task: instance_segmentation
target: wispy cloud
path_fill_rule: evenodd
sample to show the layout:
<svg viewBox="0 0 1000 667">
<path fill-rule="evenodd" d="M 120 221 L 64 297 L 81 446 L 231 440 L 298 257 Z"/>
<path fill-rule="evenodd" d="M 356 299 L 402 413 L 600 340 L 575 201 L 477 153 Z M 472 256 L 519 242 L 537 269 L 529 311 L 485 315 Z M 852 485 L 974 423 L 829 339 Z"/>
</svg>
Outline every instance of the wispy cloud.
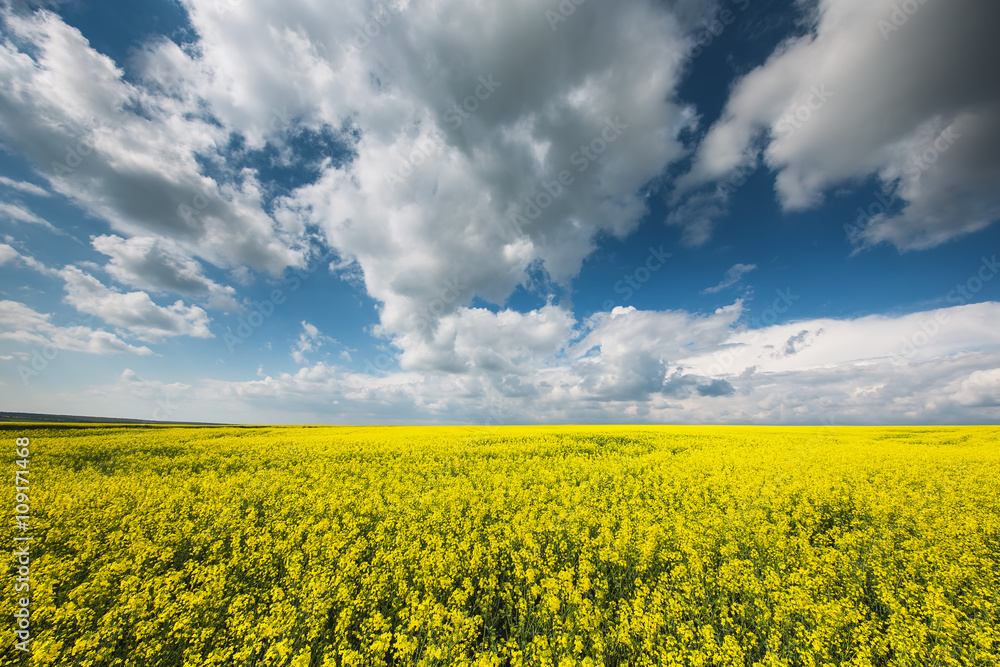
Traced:
<svg viewBox="0 0 1000 667">
<path fill-rule="evenodd" d="M 54 232 L 58 230 L 49 222 L 38 216 L 22 205 L 5 202 L 0 202 L 0 215 L 4 216 L 13 221 L 40 225 Z"/>
<path fill-rule="evenodd" d="M 756 264 L 746 264 L 738 263 L 727 270 L 722 280 L 716 285 L 702 290 L 701 294 L 714 294 L 736 285 L 742 281 L 743 276 L 757 268 Z"/>
<path fill-rule="evenodd" d="M 293 360 L 299 365 L 308 363 L 306 356 L 309 353 L 316 351 L 326 343 L 336 343 L 336 340 L 322 334 L 316 326 L 305 321 L 301 321 L 302 331 L 290 350 L 290 354 Z"/>
<path fill-rule="evenodd" d="M 51 194 L 44 189 L 32 183 L 28 182 L 11 179 L 0 175 L 0 185 L 2 185 L 32 195 L 42 197 L 47 197 Z"/>
</svg>

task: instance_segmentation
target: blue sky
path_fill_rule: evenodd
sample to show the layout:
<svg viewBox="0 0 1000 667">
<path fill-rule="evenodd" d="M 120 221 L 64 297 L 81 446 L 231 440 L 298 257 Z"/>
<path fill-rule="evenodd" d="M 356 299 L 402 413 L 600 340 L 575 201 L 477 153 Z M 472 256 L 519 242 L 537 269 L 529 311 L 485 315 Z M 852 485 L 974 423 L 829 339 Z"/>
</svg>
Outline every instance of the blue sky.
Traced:
<svg viewBox="0 0 1000 667">
<path fill-rule="evenodd" d="M 995 257 L 1000 236 L 1000 90 L 992 66 L 1000 49 L 990 33 L 1000 10 L 972 1 L 728 0 L 508 2 L 342 2 L 335 11 L 292 0 L 279 6 L 257 0 L 185 0 L 178 2 L 5 2 L 0 17 L 0 396 L 3 410 L 234 423 L 992 423 L 1000 416 L 1000 321 Z"/>
</svg>

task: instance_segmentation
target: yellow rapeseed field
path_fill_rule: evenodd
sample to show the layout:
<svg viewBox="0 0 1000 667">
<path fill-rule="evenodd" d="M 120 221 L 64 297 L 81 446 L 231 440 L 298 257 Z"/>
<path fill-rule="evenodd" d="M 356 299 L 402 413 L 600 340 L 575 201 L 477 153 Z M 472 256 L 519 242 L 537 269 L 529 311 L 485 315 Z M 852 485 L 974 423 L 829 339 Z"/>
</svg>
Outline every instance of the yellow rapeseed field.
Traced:
<svg viewBox="0 0 1000 667">
<path fill-rule="evenodd" d="M 1000 427 L 338 427 L 40 428 L 18 425 L 3 435 L 31 440 L 31 658 L 13 649 L 14 578 L 4 578 L 2 665 L 82 667 L 417 665 L 913 665 L 1000 665 Z"/>
</svg>

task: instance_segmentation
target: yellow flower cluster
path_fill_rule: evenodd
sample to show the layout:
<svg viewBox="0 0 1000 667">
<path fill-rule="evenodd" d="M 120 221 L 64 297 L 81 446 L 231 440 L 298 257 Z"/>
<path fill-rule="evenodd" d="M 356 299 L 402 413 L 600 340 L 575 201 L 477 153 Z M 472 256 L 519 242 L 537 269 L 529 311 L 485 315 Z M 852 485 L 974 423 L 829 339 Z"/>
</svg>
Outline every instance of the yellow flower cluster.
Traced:
<svg viewBox="0 0 1000 667">
<path fill-rule="evenodd" d="M 816 667 L 830 665 L 997 665 L 1000 649 L 1000 431 L 997 427 L 547 427 L 331 427 L 23 429 L 32 439 L 32 665 L 60 667 L 223 667 L 379 665 L 733 665 Z M 9 622 L 15 598 L 11 576 L 5 579 L 2 607 Z M 24 664 L 12 649 L 1 646 L 0 665 Z"/>
</svg>

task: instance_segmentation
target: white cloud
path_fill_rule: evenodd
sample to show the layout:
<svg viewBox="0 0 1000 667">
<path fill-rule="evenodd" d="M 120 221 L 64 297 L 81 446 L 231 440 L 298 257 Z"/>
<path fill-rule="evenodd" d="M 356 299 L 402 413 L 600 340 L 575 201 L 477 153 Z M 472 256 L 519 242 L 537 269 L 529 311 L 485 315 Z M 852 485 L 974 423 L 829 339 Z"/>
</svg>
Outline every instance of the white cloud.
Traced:
<svg viewBox="0 0 1000 667">
<path fill-rule="evenodd" d="M 632 307 L 617 307 L 609 314 L 598 315 L 588 323 L 594 328 L 573 347 L 572 379 L 566 398 L 572 399 L 621 401 L 625 400 L 648 401 L 657 393 L 674 394 L 698 386 L 697 378 L 683 378 L 679 362 L 696 350 L 721 344 L 742 312 L 741 301 L 707 316 L 700 316 L 682 311 L 639 311 Z"/>
<path fill-rule="evenodd" d="M 0 303 L 0 340 L 11 341 L 26 346 L 41 348 L 51 345 L 58 349 L 103 355 L 125 353 L 144 355 L 153 355 L 152 351 L 145 346 L 137 347 L 127 343 L 114 334 L 80 325 L 60 327 L 50 323 L 51 315 L 40 313 L 22 303 L 3 299 Z"/>
<path fill-rule="evenodd" d="M 951 394 L 956 402 L 963 406 L 1000 408 L 1000 368 L 992 368 L 985 370 L 977 370 L 969 374 L 967 378 L 952 384 L 947 394 Z"/>
<path fill-rule="evenodd" d="M 465 329 L 504 331 L 514 339 L 535 335 L 535 327 L 566 328 L 565 317 L 551 310 L 494 317 L 466 309 L 475 296 L 500 305 L 519 285 L 532 286 L 531 274 L 566 285 L 578 272 L 600 231 L 624 237 L 648 210 L 642 187 L 685 153 L 677 134 L 695 123 L 693 110 L 672 100 L 682 64 L 705 8 L 699 3 L 642 1 L 615 7 L 587 2 L 553 32 L 542 7 L 525 0 L 503 4 L 451 0 L 435 6 L 415 3 L 395 6 L 385 35 L 360 49 L 343 48 L 371 18 L 364 2 L 345 3 L 336 16 L 302 1 L 282 4 L 243 0 L 238 12 L 227 11 L 213 0 L 185 2 L 198 38 L 198 48 L 185 50 L 166 40 L 142 48 L 133 62 L 144 84 L 127 83 L 112 61 L 90 48 L 79 32 L 48 12 L 7 18 L 15 36 L 35 49 L 22 51 L 9 42 L 0 51 L 0 83 L 23 92 L 2 98 L 9 110 L 0 123 L 2 136 L 42 168 L 62 164 L 47 175 L 53 188 L 107 221 L 124 236 L 100 236 L 94 247 L 112 257 L 107 269 L 117 280 L 136 289 L 207 297 L 220 307 L 232 294 L 206 278 L 193 256 L 234 269 L 244 263 L 275 272 L 300 261 L 308 223 L 316 226 L 345 260 L 357 262 L 366 291 L 380 303 L 377 333 L 401 349 L 400 361 L 406 368 L 462 368 L 493 363 L 462 341 Z M 219 164 L 230 133 L 240 134 L 251 149 L 269 144 L 285 151 L 293 119 L 299 129 L 354 127 L 360 134 L 354 159 L 346 165 L 325 162 L 318 179 L 277 200 L 272 216 L 263 210 L 262 187 L 252 169 L 233 175 L 233 182 L 218 182 L 203 174 L 197 155 Z M 138 299 L 147 312 L 136 319 L 163 318 L 153 331 L 178 331 L 144 293 L 102 293 L 103 307 L 117 323 L 133 321 L 109 304 Z M 195 329 L 194 314 L 172 313 Z"/>
<path fill-rule="evenodd" d="M 806 320 L 755 330 L 741 329 L 736 325 L 743 311 L 740 302 L 707 316 L 677 311 L 652 312 L 620 307 L 567 330 L 565 312 L 534 313 L 534 336 L 500 343 L 503 337 L 483 341 L 480 349 L 469 345 L 476 331 L 493 331 L 482 320 L 522 317 L 515 313 L 470 312 L 452 322 L 455 348 L 466 362 L 462 373 L 426 369 L 368 375 L 320 363 L 289 373 L 241 382 L 207 380 L 192 387 L 193 395 L 236 419 L 242 409 L 290 422 L 411 423 L 436 422 L 475 423 L 988 423 L 1000 418 L 1000 347 L 994 332 L 1000 327 L 1000 303 L 990 302 L 895 316 Z M 511 348 L 520 349 L 524 363 L 510 364 Z M 492 344 L 508 345 L 497 358 L 489 356 Z M 541 324 L 543 319 L 555 325 L 553 332 Z M 190 417 L 207 419 L 208 411 Z"/>
<path fill-rule="evenodd" d="M 11 246 L 3 243 L 3 247 L 0 251 L 0 255 L 6 256 L 5 261 L 18 260 L 25 266 L 44 275 L 59 278 L 60 274 L 59 270 L 48 267 L 43 263 L 31 256 L 19 253 L 16 249 Z"/>
<path fill-rule="evenodd" d="M 98 316 L 113 326 L 123 328 L 142 340 L 150 342 L 160 342 L 166 337 L 183 335 L 201 338 L 213 337 L 208 328 L 209 319 L 206 312 L 198 306 L 185 306 L 181 299 L 166 308 L 156 305 L 146 293 L 141 291 L 122 293 L 113 291 L 92 276 L 73 266 L 68 266 L 59 272 L 65 283 L 66 294 L 65 302 L 81 312 Z"/>
<path fill-rule="evenodd" d="M 19 257 L 19 253 L 14 248 L 7 244 L 0 244 L 0 266 L 10 261 Z"/>
<path fill-rule="evenodd" d="M 727 270 L 722 280 L 716 285 L 702 290 L 701 294 L 708 294 L 717 293 L 727 288 L 734 286 L 742 280 L 743 276 L 757 268 L 754 264 L 747 265 L 747 264 L 738 263 Z"/>
<path fill-rule="evenodd" d="M 986 420 L 995 419 L 996 303 L 897 317 L 802 321 L 751 332 L 738 330 L 742 302 L 709 314 L 619 308 L 579 323 L 567 305 L 554 303 L 520 314 L 504 304 L 518 286 L 569 285 L 601 234 L 627 236 L 648 210 L 643 187 L 687 154 L 677 136 L 697 125 L 694 111 L 675 100 L 680 68 L 706 4 L 695 2 L 584 3 L 553 31 L 542 7 L 532 0 L 399 3 L 379 35 L 350 48 L 372 7 L 361 0 L 340 3 L 336 14 L 305 0 L 282 3 L 242 0 L 238 12 L 215 0 L 185 0 L 198 42 L 186 50 L 167 40 L 145 45 L 135 56 L 133 81 L 54 13 L 4 14 L 10 36 L 0 48 L 0 139 L 35 163 L 52 188 L 116 231 L 93 240 L 112 278 L 138 291 L 118 292 L 74 265 L 56 272 L 25 256 L 24 264 L 65 281 L 68 303 L 148 342 L 181 335 L 210 338 L 208 315 L 196 305 L 158 306 L 148 293 L 172 293 L 213 308 L 233 309 L 236 291 L 211 279 L 202 260 L 250 283 L 249 267 L 274 274 L 305 261 L 309 245 L 321 234 L 379 305 L 375 333 L 397 348 L 401 372 L 361 375 L 320 361 L 291 373 L 244 382 L 207 381 L 185 388 L 204 421 L 251 404 L 260 416 L 307 409 L 318 419 L 385 421 L 809 421 L 823 415 L 853 421 Z M 818 0 L 814 32 L 784 44 L 766 63 L 736 83 L 721 118 L 702 141 L 668 222 L 685 226 L 686 243 L 703 243 L 730 200 L 726 189 L 706 190 L 738 166 L 766 164 L 777 173 L 777 194 L 788 211 L 815 205 L 831 188 L 875 175 L 904 206 L 900 215 L 876 218 L 860 238 L 922 248 L 984 226 L 997 216 L 998 157 L 994 152 L 1000 94 L 992 83 L 994 9 L 963 0 L 926 3 L 897 31 L 883 35 L 877 20 L 891 12 L 891 0 Z M 295 131 L 357 131 L 352 160 L 320 160 L 317 177 L 274 200 L 258 172 L 229 166 L 228 139 L 242 136 L 247 150 L 273 147 L 277 164 L 290 165 Z M 7 339 L 36 343 L 46 337 L 48 315 L 12 312 L 28 329 L 4 331 Z M 305 321 L 289 353 L 299 365 L 330 339 Z M 75 344 L 142 353 L 113 334 L 79 330 Z M 735 265 L 709 294 L 735 286 L 754 265 Z M 48 224 L 19 204 L 5 204 L 0 213 L 19 221 Z M 126 372 L 116 387 L 123 395 L 140 383 L 154 393 L 165 389 Z M 943 137 L 956 139 L 913 174 L 917 159 Z M 0 245 L 0 261 L 11 261 L 17 251 Z M 475 296 L 499 308 L 471 308 Z M 19 180 L 4 185 L 37 196 Z"/>
<path fill-rule="evenodd" d="M 430 344 L 437 320 L 478 296 L 500 305 L 538 267 L 564 285 L 576 275 L 599 230 L 623 236 L 635 228 L 647 207 L 640 188 L 684 153 L 676 134 L 693 123 L 693 112 L 669 100 L 679 75 L 677 55 L 686 52 L 701 11 L 696 2 L 639 2 L 616 8 L 588 2 L 553 33 L 543 9 L 533 2 L 417 4 L 398 7 L 387 30 L 393 33 L 359 50 L 343 49 L 371 17 L 364 2 L 346 3 L 335 16 L 306 2 L 281 5 L 245 0 L 234 13 L 215 2 L 186 1 L 199 46 L 185 52 L 168 40 L 148 45 L 137 54 L 134 64 L 146 85 L 127 83 L 112 61 L 90 48 L 79 32 L 48 12 L 6 16 L 13 34 L 35 48 L 23 52 L 8 41 L 0 54 L 0 78 L 6 107 L 0 135 L 46 171 L 52 187 L 129 237 L 161 237 L 210 262 L 234 268 L 244 263 L 274 272 L 301 262 L 307 222 L 318 226 L 344 259 L 357 261 L 367 292 L 381 303 L 378 334 L 418 347 Z M 262 186 L 251 169 L 220 183 L 203 174 L 196 155 L 219 163 L 230 133 L 239 133 L 251 149 L 269 143 L 284 151 L 293 119 L 298 129 L 355 127 L 362 138 L 349 165 L 325 164 L 318 180 L 281 199 L 271 216 L 263 210 Z M 139 285 L 137 273 L 111 263 L 126 284 Z M 526 222 L 521 232 L 510 222 L 517 214 Z M 438 18 L 451 16 L 448 28 Z"/>
<path fill-rule="evenodd" d="M 0 185 L 2 185 L 32 195 L 42 197 L 48 197 L 49 193 L 41 187 L 29 182 L 15 180 L 0 175 Z"/>
<path fill-rule="evenodd" d="M 127 240 L 115 235 L 105 235 L 92 239 L 94 249 L 112 258 L 104 269 L 117 281 L 128 286 L 161 294 L 170 292 L 204 300 L 213 308 L 231 311 L 239 309 L 235 296 L 235 289 L 212 281 L 204 275 L 202 266 L 183 249 L 169 239 L 150 237 L 134 237 Z"/>
<path fill-rule="evenodd" d="M 276 274 L 289 265 L 302 265 L 301 238 L 269 217 L 261 208 L 262 195 L 254 174 L 246 173 L 232 183 L 220 183 L 202 174 L 196 156 L 216 154 L 218 145 L 225 145 L 229 130 L 209 121 L 197 98 L 180 99 L 127 83 L 113 61 L 92 49 L 79 31 L 46 10 L 26 15 L 5 11 L 5 27 L 18 44 L 31 44 L 24 52 L 9 40 L 0 45 L 0 139 L 35 163 L 52 188 L 127 235 L 163 235 L 205 259 L 226 266 L 247 265 Z"/>
<path fill-rule="evenodd" d="M 0 202 L 0 214 L 11 220 L 18 222 L 25 222 L 33 224 L 37 224 L 51 230 L 55 229 L 52 224 L 40 217 L 21 205 L 5 202 Z"/>
<path fill-rule="evenodd" d="M 883 364 L 898 367 L 932 362 L 950 355 L 1000 351 L 1000 342 L 990 332 L 1000 325 L 1000 304 L 993 301 L 896 316 L 874 315 L 852 320 L 824 319 L 801 321 L 734 333 L 727 340 L 725 349 L 684 359 L 683 363 L 694 371 L 714 376 L 737 376 L 751 369 L 758 373 L 778 373 L 862 365 Z"/>
<path fill-rule="evenodd" d="M 534 372 L 538 363 L 561 349 L 573 329 L 573 317 L 566 309 L 550 305 L 524 314 L 509 309 L 496 313 L 480 308 L 463 308 L 442 318 L 432 338 L 426 340 L 417 334 L 403 336 L 396 340 L 404 352 L 399 356 L 400 366 L 407 370 L 436 370 L 452 372 L 485 372 L 501 374 L 528 374 Z"/>
<path fill-rule="evenodd" d="M 274 4 L 244 0 L 238 12 L 222 12 L 216 2 L 186 2 L 201 40 L 197 59 L 164 42 L 146 53 L 147 69 L 166 90 L 203 97 L 225 125 L 241 129 L 252 146 L 265 141 L 277 110 L 312 127 L 340 127 L 348 117 L 361 133 L 355 160 L 341 169 L 329 164 L 315 183 L 301 187 L 281 202 L 276 217 L 310 221 L 320 227 L 341 254 L 358 262 L 367 292 L 382 303 L 378 331 L 419 356 L 434 338 L 436 322 L 478 296 L 501 305 L 534 266 L 564 284 L 577 274 L 599 230 L 622 236 L 634 229 L 647 207 L 640 188 L 683 154 L 676 133 L 693 122 L 690 110 L 670 101 L 679 72 L 673 56 L 684 53 L 697 18 L 693 3 L 634 2 L 619 7 L 587 2 L 553 33 L 541 7 L 533 2 L 478 2 L 410 3 L 392 14 L 385 32 L 360 49 L 350 49 L 356 28 L 370 21 L 370 8 L 361 2 L 343 3 L 336 16 L 305 3 Z M 510 221 L 516 214 L 530 220 L 520 234 Z M 558 183 L 561 170 L 573 181 L 569 186 Z"/>
<path fill-rule="evenodd" d="M 290 350 L 290 354 L 294 361 L 299 364 L 307 364 L 306 354 L 316 351 L 326 343 L 336 343 L 335 340 L 322 334 L 316 326 L 305 321 L 301 321 L 302 331 Z"/>
<path fill-rule="evenodd" d="M 768 166 L 777 173 L 776 191 L 785 210 L 799 210 L 818 205 L 829 188 L 877 176 L 890 197 L 898 198 L 902 211 L 878 216 L 857 234 L 864 243 L 890 242 L 902 249 L 926 248 L 982 228 L 1000 217 L 1000 152 L 994 149 L 1000 136 L 1000 91 L 992 64 L 1000 59 L 1000 47 L 992 28 L 1000 22 L 1000 5 L 969 0 L 905 4 L 890 0 L 819 0 L 813 32 L 785 43 L 763 64 L 736 82 L 722 115 L 700 144 L 691 172 L 678 181 L 678 194 L 727 176 L 747 156 L 762 152 Z M 910 15 L 899 8 L 903 5 L 917 9 Z"/>
</svg>

